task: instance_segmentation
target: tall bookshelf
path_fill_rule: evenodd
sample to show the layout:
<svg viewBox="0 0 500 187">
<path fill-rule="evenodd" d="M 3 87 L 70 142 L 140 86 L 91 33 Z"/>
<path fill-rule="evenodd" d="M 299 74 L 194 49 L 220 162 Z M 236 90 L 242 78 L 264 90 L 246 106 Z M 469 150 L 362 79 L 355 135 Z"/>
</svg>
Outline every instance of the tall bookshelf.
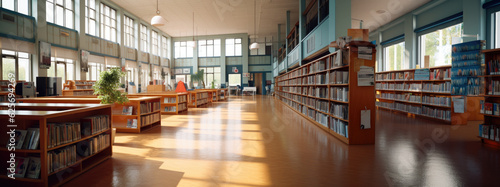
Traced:
<svg viewBox="0 0 500 187">
<path fill-rule="evenodd" d="M 40 168 L 39 174 L 28 178 L 28 176 L 18 177 L 14 180 L 7 177 L 7 171 L 4 170 L 0 176 L 0 181 L 3 186 L 59 186 L 98 165 L 112 156 L 111 136 L 112 118 L 112 112 L 111 105 L 104 105 L 74 104 L 70 106 L 66 104 L 56 104 L 20 103 L 16 105 L 16 131 L 35 129 L 39 131 L 39 140 L 32 149 L 24 148 L 15 150 L 15 158 L 18 162 L 24 158 L 29 158 L 32 160 L 39 159 Z M 8 142 L 7 136 L 0 136 L 0 159 L 7 161 L 10 160 L 10 152 L 5 144 Z M 76 134 L 61 136 L 59 140 L 56 140 L 57 132 L 65 132 L 60 130 L 64 128 L 79 129 L 76 131 L 67 131 L 70 132 L 81 132 L 81 134 Z M 0 121 L 8 122 L 9 115 L 7 110 L 0 110 Z M 3 124 L 0 128 L 3 132 L 8 132 L 12 129 Z M 57 158 L 67 158 L 67 163 L 57 163 Z M 1 166 L 5 168 L 9 167 L 7 162 L 2 162 Z M 6 108 L 9 103 L 0 103 L 0 107 Z M 86 124 L 92 125 L 92 129 L 86 130 Z M 87 149 L 89 144 L 94 144 L 93 149 Z M 63 151 L 73 156 L 62 156 Z M 86 121 L 93 121 L 87 124 Z M 76 150 L 78 146 L 79 151 Z"/>
<path fill-rule="evenodd" d="M 480 103 L 481 107 L 480 112 L 484 115 L 484 119 L 483 123 L 479 127 L 479 134 L 477 137 L 484 143 L 500 147 L 500 85 L 500 71 L 497 69 L 500 65 L 500 49 L 493 49 L 489 50 L 483 50 L 485 61 L 484 71 L 484 75 L 479 77 L 484 77 L 483 91 L 484 89 L 484 95 L 480 95 L 485 99 Z"/>
<path fill-rule="evenodd" d="M 375 46 L 368 42 L 350 42 L 346 48 L 324 56 L 307 64 L 303 65 L 280 76 L 276 77 L 276 98 L 281 101 L 287 106 L 310 121 L 317 126 L 326 131 L 347 144 L 373 144 L 375 140 L 375 94 L 374 85 L 368 86 L 358 86 L 358 73 L 362 66 L 372 68 L 372 74 L 375 67 Z M 367 49 L 372 53 L 367 54 L 372 60 L 358 58 L 358 51 L 361 47 Z M 361 125 L 361 115 L 362 111 L 366 111 L 365 115 L 369 122 L 370 127 L 366 124 Z M 374 78 L 368 81 L 374 83 Z"/>
<path fill-rule="evenodd" d="M 207 91 L 199 90 L 195 90 L 193 91 L 188 91 L 188 107 L 196 108 L 208 103 L 208 98 L 209 96 Z"/>
<path fill-rule="evenodd" d="M 424 117 L 452 124 L 452 117 L 460 114 L 455 114 L 452 109 L 451 84 L 451 66 L 441 66 L 425 69 L 414 69 L 380 72 L 376 73 L 376 89 L 377 107 L 383 109 L 400 112 L 417 116 Z"/>
</svg>

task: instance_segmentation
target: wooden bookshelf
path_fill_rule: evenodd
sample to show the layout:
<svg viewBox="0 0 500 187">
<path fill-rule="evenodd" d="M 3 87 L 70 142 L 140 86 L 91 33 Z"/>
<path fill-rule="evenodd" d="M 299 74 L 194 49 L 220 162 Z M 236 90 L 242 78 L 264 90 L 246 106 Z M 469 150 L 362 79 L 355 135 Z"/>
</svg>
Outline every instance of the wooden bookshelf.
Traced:
<svg viewBox="0 0 500 187">
<path fill-rule="evenodd" d="M 131 96 L 128 103 L 120 104 L 112 104 L 113 114 L 113 123 L 117 132 L 142 133 L 141 132 L 161 125 L 160 100 L 162 98 L 153 96 L 149 97 L 145 96 L 137 97 Z M 86 103 L 99 104 L 101 101 L 96 96 L 92 97 L 85 96 L 83 97 L 74 96 L 76 97 L 66 96 L 57 96 L 53 97 L 46 97 L 32 98 L 18 99 L 18 102 L 23 103 L 55 103 L 82 104 Z M 158 107 L 154 110 L 146 113 L 141 113 L 141 104 L 145 103 L 157 103 Z M 128 115 L 123 113 L 123 108 L 131 106 L 133 107 L 132 114 Z M 145 123 L 142 119 L 147 116 L 153 116 L 156 120 Z M 129 120 L 133 123 L 134 118 L 137 122 L 137 128 L 130 127 Z"/>
<path fill-rule="evenodd" d="M 229 96 L 229 92 L 228 88 L 223 88 L 221 89 L 217 89 L 219 90 L 218 101 L 225 101 L 227 100 Z"/>
<path fill-rule="evenodd" d="M 94 90 L 92 87 L 95 83 L 97 81 L 93 81 L 75 80 L 76 81 L 70 80 L 66 80 L 62 91 L 62 96 L 83 96 L 92 95 L 94 94 Z M 74 82 L 74 87 L 73 85 L 71 82 Z"/>
<path fill-rule="evenodd" d="M 133 97 L 142 97 L 146 96 L 157 97 L 161 97 L 160 102 L 161 100 L 161 114 L 170 115 L 177 115 L 180 113 L 188 110 L 187 102 L 188 100 L 188 93 L 186 92 L 179 93 L 172 91 L 164 91 L 162 92 L 149 92 L 133 94 L 129 94 L 128 96 Z"/>
<path fill-rule="evenodd" d="M 208 95 L 208 102 L 210 103 L 219 101 L 219 97 L 221 93 L 220 94 L 221 90 L 219 89 L 199 89 L 197 90 L 203 91 L 207 91 Z"/>
<path fill-rule="evenodd" d="M 442 66 L 419 70 L 413 69 L 380 72 L 376 73 L 376 95 L 378 108 L 405 113 L 420 117 L 424 117 L 452 124 L 452 118 L 458 114 L 453 113 L 452 107 L 451 84 L 451 66 Z M 425 76 L 422 72 L 427 73 Z"/>
<path fill-rule="evenodd" d="M 484 79 L 483 89 L 484 91 L 484 95 L 480 95 L 485 98 L 480 103 L 480 110 L 484 117 L 484 121 L 479 127 L 479 135 L 477 136 L 483 143 L 495 146 L 500 148 L 500 119 L 500 114 L 498 108 L 500 105 L 500 93 L 496 84 L 496 83 L 500 82 L 500 73 L 496 72 L 491 72 L 490 69 L 491 63 L 500 60 L 500 49 L 493 49 L 489 50 L 482 50 L 482 51 L 486 65 L 484 69 L 484 75 L 482 76 Z"/>
<path fill-rule="evenodd" d="M 7 177 L 5 169 L 1 175 L 0 181 L 3 186 L 59 186 L 98 165 L 112 156 L 111 136 L 112 120 L 112 110 L 111 105 L 67 104 L 54 104 L 22 103 L 16 108 L 16 115 L 15 120 L 17 125 L 14 129 L 21 130 L 25 130 L 29 128 L 38 128 L 40 133 L 39 144 L 35 150 L 16 150 L 15 155 L 18 160 L 21 157 L 33 157 L 40 158 L 41 162 L 40 174 L 38 178 L 22 178 L 18 177 L 14 180 Z M 98 131 L 92 134 L 83 136 L 79 139 L 70 141 L 55 147 L 49 147 L 50 140 L 48 136 L 49 132 L 49 124 L 57 123 L 64 124 L 72 122 L 81 122 L 82 118 L 104 115 L 109 116 L 108 121 L 109 126 L 104 127 L 102 131 Z M 100 150 L 94 150 L 94 153 L 87 155 L 82 155 L 80 151 L 75 152 L 74 162 L 49 171 L 49 159 L 54 150 L 58 150 L 72 147 L 91 140 L 96 141 L 94 138 L 98 138 L 105 143 Z M 0 149 L 0 159 L 9 161 L 11 152 L 8 149 Z M 9 117 L 8 110 L 0 110 L 0 120 L 7 121 Z M 8 136 L 0 136 L 1 147 L 5 148 Z M 11 128 L 4 125 L 0 127 L 3 132 L 8 132 Z M 0 103 L 0 107 L 7 107 L 9 103 Z M 2 167 L 7 168 L 9 163 L 3 162 Z M 51 111 L 46 109 L 51 107 Z"/>
<path fill-rule="evenodd" d="M 375 93 L 374 86 L 358 86 L 358 72 L 362 65 L 371 68 L 374 72 L 376 54 L 374 45 L 368 42 L 350 42 L 347 48 L 324 56 L 309 63 L 301 66 L 282 75 L 276 77 L 276 99 L 280 100 L 287 106 L 322 129 L 326 131 L 347 144 L 374 144 L 375 140 Z M 361 110 L 369 110 L 370 128 L 361 129 Z M 371 47 L 371 60 L 363 59 L 358 58 L 358 49 L 361 47 Z M 374 80 L 367 79 L 369 82 Z"/>
<path fill-rule="evenodd" d="M 203 90 L 196 90 L 192 91 L 188 91 L 188 107 L 192 108 L 196 108 L 208 103 L 208 92 Z"/>
</svg>

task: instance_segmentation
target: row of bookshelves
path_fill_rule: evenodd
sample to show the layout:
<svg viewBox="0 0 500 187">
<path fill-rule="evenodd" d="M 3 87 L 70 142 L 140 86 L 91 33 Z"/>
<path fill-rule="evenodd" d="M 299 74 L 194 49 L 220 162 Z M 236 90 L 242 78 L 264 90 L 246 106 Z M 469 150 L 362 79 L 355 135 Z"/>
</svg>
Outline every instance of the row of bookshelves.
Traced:
<svg viewBox="0 0 500 187">
<path fill-rule="evenodd" d="M 444 82 L 440 83 L 421 83 L 423 84 L 415 83 L 376 83 L 376 90 L 381 90 L 398 91 L 402 91 L 423 92 L 427 92 L 446 93 L 450 93 L 451 91 L 451 83 L 449 82 Z"/>
<path fill-rule="evenodd" d="M 500 142 L 500 125 L 490 125 L 480 124 L 479 127 L 479 137 L 487 139 L 498 142 Z"/>
<path fill-rule="evenodd" d="M 401 103 L 393 102 L 392 103 L 386 102 L 377 101 L 376 106 L 389 109 L 418 115 L 425 116 L 446 121 L 451 121 L 451 110 L 448 109 L 446 110 L 440 108 L 436 108 L 427 106 L 416 106 L 414 105 Z"/>
<path fill-rule="evenodd" d="M 303 104 L 318 111 L 329 114 L 337 118 L 343 119 L 344 120 L 348 120 L 348 105 L 346 104 L 331 102 L 324 100 L 300 96 L 296 95 L 284 94 L 280 96 L 282 97 L 289 100 L 291 100 Z"/>
<path fill-rule="evenodd" d="M 291 85 L 316 85 L 337 84 L 348 84 L 348 79 L 349 75 L 348 71 L 333 71 L 331 72 L 325 72 L 320 74 L 316 74 L 312 75 L 289 79 L 282 82 L 283 87 L 284 86 Z"/>
<path fill-rule="evenodd" d="M 439 106 L 447 107 L 451 107 L 451 98 L 449 97 L 438 96 L 418 95 L 414 95 L 414 93 L 405 93 L 401 94 L 391 93 L 380 93 L 376 95 L 378 99 L 382 99 L 398 101 L 415 103 Z"/>
<path fill-rule="evenodd" d="M 332 70 L 336 68 L 342 67 L 347 65 L 347 61 L 343 59 L 346 58 L 345 54 L 345 51 L 339 50 L 336 53 L 324 58 L 317 60 L 319 61 L 313 62 L 295 71 L 293 71 L 289 73 L 278 78 L 278 82 L 286 79 L 293 78 L 316 73 L 328 70 Z M 341 57 L 342 58 L 337 58 L 337 57 Z"/>
<path fill-rule="evenodd" d="M 302 105 L 292 101 L 286 98 L 281 98 L 281 101 L 288 105 L 290 107 L 301 113 L 306 116 L 310 119 L 315 121 L 325 127 L 332 130 L 336 133 L 344 137 L 348 138 L 348 122 L 345 121 L 332 116 L 327 115 L 328 112 L 321 111 L 317 111 L 313 106 L 313 108 Z M 339 116 L 344 116 L 347 120 L 347 105 L 343 106 L 332 105 L 333 111 L 338 112 Z"/>
<path fill-rule="evenodd" d="M 172 104 L 173 103 L 177 103 L 176 99 L 177 101 L 177 98 L 175 97 L 165 97 L 164 100 L 163 104 L 164 103 L 168 103 Z M 187 96 L 185 95 L 182 95 L 178 96 L 179 100 L 178 103 L 182 103 L 187 101 Z"/>
<path fill-rule="evenodd" d="M 491 115 L 500 116 L 500 103 L 496 103 L 486 102 L 483 100 L 481 100 L 480 103 L 480 113 L 483 114 Z"/>
<path fill-rule="evenodd" d="M 377 81 L 413 81 L 436 80 L 450 80 L 452 75 L 450 67 L 445 69 L 429 69 L 409 70 L 404 70 L 392 72 L 385 72 L 377 73 L 376 78 Z"/>
</svg>

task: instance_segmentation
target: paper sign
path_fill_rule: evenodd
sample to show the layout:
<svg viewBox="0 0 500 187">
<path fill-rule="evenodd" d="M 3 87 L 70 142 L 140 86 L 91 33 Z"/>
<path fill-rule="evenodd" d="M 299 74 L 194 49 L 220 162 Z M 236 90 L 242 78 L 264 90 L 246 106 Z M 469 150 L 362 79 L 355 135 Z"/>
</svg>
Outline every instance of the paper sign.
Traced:
<svg viewBox="0 0 500 187">
<path fill-rule="evenodd" d="M 360 70 L 358 72 L 358 86 L 374 86 L 374 68 L 372 67 L 364 66 L 360 66 Z"/>
<path fill-rule="evenodd" d="M 358 58 L 361 59 L 372 60 L 372 47 L 364 47 L 360 46 L 359 48 L 358 46 Z"/>
<path fill-rule="evenodd" d="M 361 110 L 361 129 L 369 129 L 371 128 L 370 117 L 370 110 Z"/>
<path fill-rule="evenodd" d="M 462 97 L 458 97 L 460 98 L 453 98 L 454 112 L 457 113 L 464 113 L 465 109 L 465 99 Z"/>
</svg>

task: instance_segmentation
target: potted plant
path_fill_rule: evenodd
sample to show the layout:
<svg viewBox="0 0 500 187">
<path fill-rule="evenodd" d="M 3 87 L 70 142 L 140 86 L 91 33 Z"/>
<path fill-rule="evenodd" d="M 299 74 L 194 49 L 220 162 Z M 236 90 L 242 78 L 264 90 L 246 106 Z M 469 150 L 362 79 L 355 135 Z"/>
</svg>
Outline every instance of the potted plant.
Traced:
<svg viewBox="0 0 500 187">
<path fill-rule="evenodd" d="M 101 104 L 112 104 L 116 103 L 121 104 L 128 102 L 129 100 L 126 94 L 118 90 L 120 87 L 120 79 L 126 74 L 119 68 L 111 68 L 110 70 L 104 71 L 100 73 L 99 78 L 93 86 L 94 91 L 94 95 L 98 95 L 98 97 L 101 101 Z"/>
<path fill-rule="evenodd" d="M 192 82 L 198 82 L 198 85 L 199 87 L 201 82 L 201 87 L 204 88 L 205 88 L 204 79 L 203 81 L 204 74 L 204 70 L 201 70 L 196 73 L 191 75 L 191 78 Z"/>
</svg>

